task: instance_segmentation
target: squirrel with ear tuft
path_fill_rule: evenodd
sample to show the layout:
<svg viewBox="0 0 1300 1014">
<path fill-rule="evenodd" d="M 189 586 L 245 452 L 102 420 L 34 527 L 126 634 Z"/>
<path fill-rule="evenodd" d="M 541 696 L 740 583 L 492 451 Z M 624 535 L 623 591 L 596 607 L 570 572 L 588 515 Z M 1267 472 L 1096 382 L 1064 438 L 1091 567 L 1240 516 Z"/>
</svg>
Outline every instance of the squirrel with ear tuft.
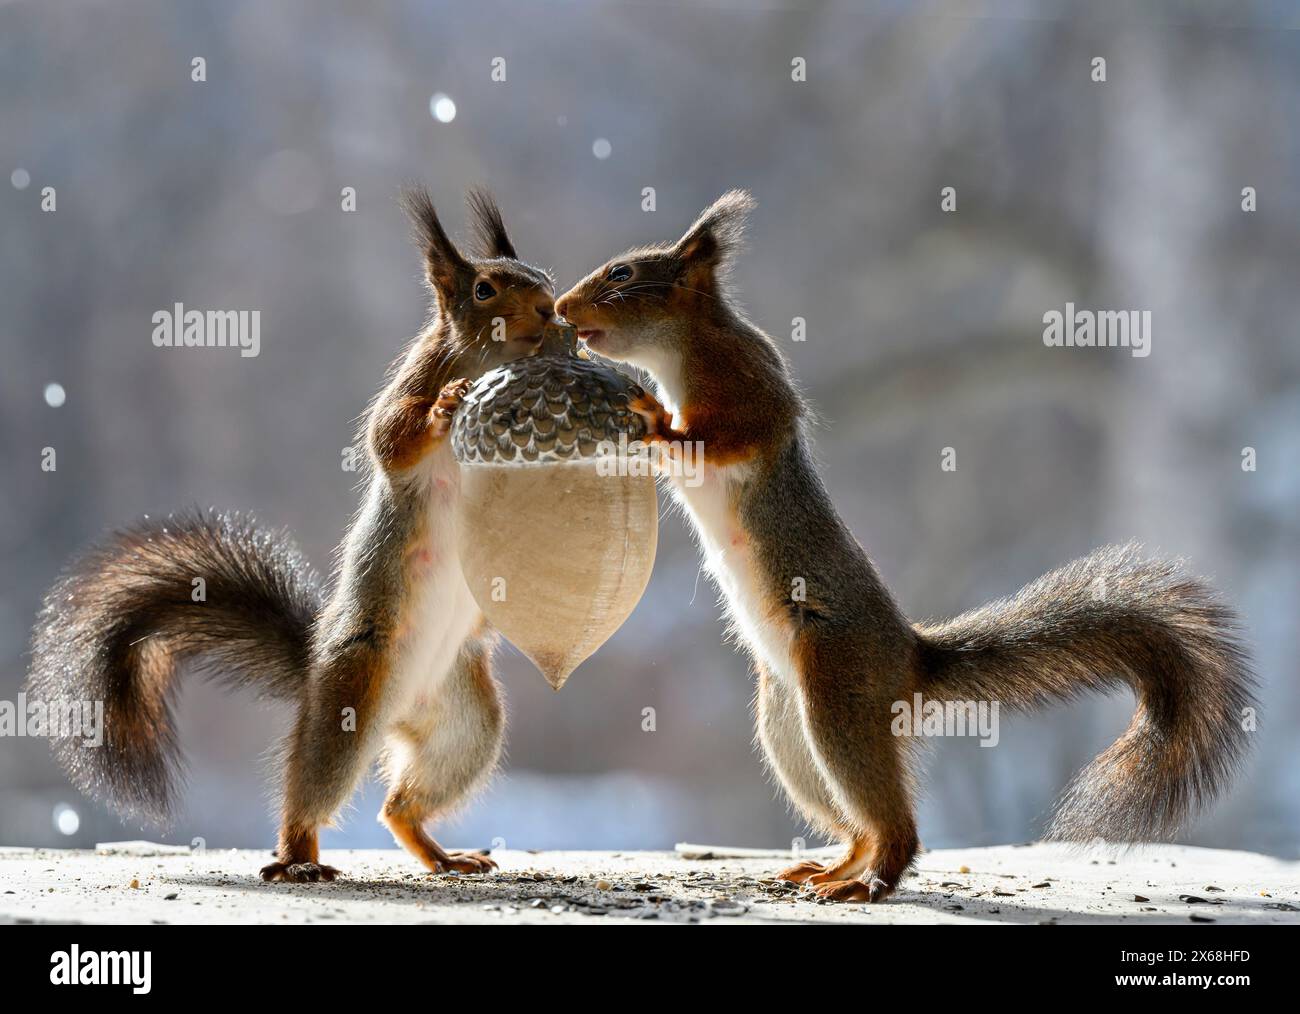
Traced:
<svg viewBox="0 0 1300 1014">
<path fill-rule="evenodd" d="M 1104 548 L 1034 581 L 1016 594 L 937 625 L 906 620 L 867 556 L 840 519 L 814 466 L 805 408 L 774 340 L 746 319 L 725 282 L 753 202 L 746 192 L 731 190 L 705 211 L 677 242 L 628 250 L 597 269 L 557 301 L 557 309 L 595 352 L 646 369 L 657 384 L 660 402 L 648 396 L 638 405 L 652 437 L 670 452 L 679 441 L 698 442 L 703 454 L 702 484 L 674 481 L 674 494 L 691 519 L 708 569 L 723 591 L 731 621 L 758 669 L 757 724 L 766 759 L 800 813 L 817 829 L 844 842 L 847 852 L 834 863 L 803 862 L 779 874 L 830 899 L 879 902 L 893 893 L 919 851 L 913 808 L 918 770 L 914 739 L 891 734 L 894 702 L 976 700 L 1028 711 L 1091 692 L 1128 686 L 1138 703 L 1128 730 L 1074 779 L 1057 806 L 1048 837 L 1072 842 L 1145 840 L 1172 833 L 1196 807 L 1219 795 L 1248 747 L 1241 717 L 1253 703 L 1253 680 L 1233 615 L 1206 585 L 1169 562 L 1145 559 L 1134 546 Z"/>
<path fill-rule="evenodd" d="M 427 820 L 445 815 L 485 783 L 499 759 L 504 721 L 499 687 L 491 671 L 493 639 L 460 573 L 451 508 L 459 476 L 447 439 L 452 414 L 473 379 L 506 361 L 537 352 L 553 312 L 553 282 L 546 273 L 519 260 L 491 195 L 472 190 L 468 200 L 480 248 L 470 257 L 447 236 L 427 191 L 412 188 L 405 196 L 433 299 L 431 319 L 393 366 L 388 383 L 363 417 L 368 469 L 363 502 L 341 546 L 329 595 L 289 540 L 239 514 L 198 511 L 140 523 L 114 535 L 73 565 L 48 594 L 36 625 L 28 692 L 34 699 L 104 701 L 103 749 L 86 750 L 76 738 L 52 739 L 57 758 L 81 791 L 107 800 L 122 813 L 164 824 L 175 808 L 180 751 L 172 708 L 179 662 L 193 660 L 226 683 L 297 702 L 297 719 L 279 757 L 284 801 L 276 860 L 261 871 L 263 879 L 302 882 L 334 879 L 338 871 L 319 862 L 318 829 L 333 819 L 372 760 L 382 752 L 389 790 L 379 819 L 431 871 L 487 872 L 497 865 L 483 853 L 447 853 L 423 828 Z M 206 582 L 205 601 L 190 598 L 195 577 Z"/>
</svg>

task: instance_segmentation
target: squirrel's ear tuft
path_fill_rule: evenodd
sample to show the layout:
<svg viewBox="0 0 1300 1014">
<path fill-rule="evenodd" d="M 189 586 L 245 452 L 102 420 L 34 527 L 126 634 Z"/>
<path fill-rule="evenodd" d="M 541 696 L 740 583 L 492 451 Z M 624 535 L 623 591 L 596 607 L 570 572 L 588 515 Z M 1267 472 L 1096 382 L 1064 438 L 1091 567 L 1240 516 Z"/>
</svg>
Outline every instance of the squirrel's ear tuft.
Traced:
<svg viewBox="0 0 1300 1014">
<path fill-rule="evenodd" d="M 675 254 L 689 266 L 698 266 L 716 269 L 725 265 L 741 246 L 749 214 L 755 205 L 753 197 L 746 190 L 734 189 L 724 194 L 704 211 L 674 247 Z"/>
<path fill-rule="evenodd" d="M 518 260 L 515 249 L 506 231 L 500 209 L 492 195 L 485 188 L 473 187 L 467 191 L 466 199 L 471 215 L 474 230 L 478 239 L 480 255 L 486 258 L 494 258 L 501 257 Z"/>
<path fill-rule="evenodd" d="M 414 239 L 424 256 L 427 280 L 440 295 L 450 295 L 455 292 L 459 280 L 466 272 L 472 272 L 472 268 L 444 231 L 428 190 L 421 186 L 408 186 L 402 191 L 401 204 L 412 222 Z"/>
</svg>

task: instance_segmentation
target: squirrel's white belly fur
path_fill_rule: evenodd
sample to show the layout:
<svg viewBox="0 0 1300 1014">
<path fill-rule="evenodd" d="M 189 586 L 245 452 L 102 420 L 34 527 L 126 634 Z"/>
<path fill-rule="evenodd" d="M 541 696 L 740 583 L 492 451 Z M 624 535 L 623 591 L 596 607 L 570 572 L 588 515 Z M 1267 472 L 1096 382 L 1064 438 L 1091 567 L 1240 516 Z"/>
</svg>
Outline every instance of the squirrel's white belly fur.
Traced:
<svg viewBox="0 0 1300 1014">
<path fill-rule="evenodd" d="M 751 655 L 776 677 L 792 685 L 796 679 L 791 654 L 791 633 L 782 616 L 773 614 L 762 592 L 763 584 L 746 535 L 733 508 L 733 493 L 744 483 L 749 467 L 746 463 L 716 466 L 702 462 L 699 483 L 693 486 L 674 472 L 671 485 L 675 498 L 690 517 L 697 534 L 706 569 L 722 591 L 733 632 L 741 640 Z M 684 383 L 679 360 L 672 356 L 642 353 L 633 361 L 655 379 L 660 401 L 671 414 L 678 415 Z"/>
<path fill-rule="evenodd" d="M 747 464 L 719 466 L 705 465 L 702 470 L 703 482 L 693 487 L 674 477 L 673 488 L 675 497 L 691 517 L 697 533 L 706 568 L 723 592 L 733 630 L 755 658 L 775 676 L 790 683 L 794 679 L 789 626 L 780 615 L 773 615 L 763 593 L 764 585 L 746 535 L 737 518 L 732 503 L 732 492 L 743 480 Z"/>
<path fill-rule="evenodd" d="M 455 501 L 459 488 L 458 467 L 448 447 L 436 448 L 419 481 L 427 485 L 428 506 L 424 538 L 410 548 L 410 558 L 407 562 L 411 594 L 405 614 L 395 673 L 395 688 L 400 698 L 399 715 L 411 704 L 436 695 L 446 681 L 461 647 L 480 621 L 481 614 L 464 577 L 456 545 Z"/>
</svg>

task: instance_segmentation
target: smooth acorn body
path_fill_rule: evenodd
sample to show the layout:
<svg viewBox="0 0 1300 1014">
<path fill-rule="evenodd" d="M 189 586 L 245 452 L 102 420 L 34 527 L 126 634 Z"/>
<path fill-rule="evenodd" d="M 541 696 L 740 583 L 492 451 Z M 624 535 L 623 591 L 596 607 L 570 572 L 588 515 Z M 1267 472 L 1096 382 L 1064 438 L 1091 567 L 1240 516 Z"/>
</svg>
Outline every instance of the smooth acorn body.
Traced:
<svg viewBox="0 0 1300 1014">
<path fill-rule="evenodd" d="M 645 459 L 635 454 L 645 423 L 628 406 L 642 390 L 628 378 L 609 367 L 575 356 L 571 329 L 554 328 L 538 356 L 514 361 L 488 373 L 468 392 L 453 422 L 452 447 L 460 467 L 458 546 L 466 582 L 487 619 L 532 661 L 557 691 L 575 668 L 603 644 L 632 613 L 648 582 L 656 552 L 658 509 L 655 481 Z"/>
</svg>

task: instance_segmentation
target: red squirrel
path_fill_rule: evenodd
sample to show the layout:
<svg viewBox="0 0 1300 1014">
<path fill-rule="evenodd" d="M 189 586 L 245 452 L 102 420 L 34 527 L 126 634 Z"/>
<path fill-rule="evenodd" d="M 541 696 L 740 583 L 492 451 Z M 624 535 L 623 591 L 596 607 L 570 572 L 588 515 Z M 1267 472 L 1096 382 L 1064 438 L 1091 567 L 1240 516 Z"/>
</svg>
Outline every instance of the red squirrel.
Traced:
<svg viewBox="0 0 1300 1014">
<path fill-rule="evenodd" d="M 468 256 L 450 240 L 426 191 L 416 188 L 405 195 L 433 299 L 433 315 L 391 370 L 391 379 L 364 416 L 368 471 L 362 504 L 341 544 L 332 590 L 326 595 L 308 564 L 283 534 L 263 530 L 241 515 L 203 511 L 143 522 L 116 534 L 72 566 L 48 594 L 36 626 L 28 693 L 36 700 L 103 700 L 105 744 L 88 750 L 71 738 L 52 739 L 56 756 L 81 791 L 106 798 L 124 813 L 164 822 L 174 808 L 179 749 L 172 710 L 178 663 L 191 658 L 228 683 L 297 702 L 297 720 L 280 757 L 284 796 L 276 860 L 261 870 L 264 880 L 332 881 L 339 871 L 320 862 L 317 831 L 332 820 L 373 758 L 380 754 L 389 790 L 380 816 L 396 839 L 432 871 L 487 872 L 497 865 L 484 853 L 447 853 L 423 826 L 464 801 L 488 779 L 499 758 L 504 720 L 499 687 L 490 668 L 494 640 L 466 585 L 455 550 L 451 507 L 459 476 L 447 439 L 452 413 L 473 379 L 506 361 L 537 352 L 554 312 L 551 276 L 520 261 L 490 194 L 472 190 L 468 198 L 480 249 Z M 205 601 L 192 600 L 193 579 L 205 581 Z"/>
<path fill-rule="evenodd" d="M 1015 594 L 940 624 L 911 623 L 904 617 L 868 557 L 838 515 L 813 464 L 806 409 L 775 341 L 745 317 L 727 286 L 727 276 L 753 202 L 746 192 L 732 190 L 707 209 L 677 242 L 632 249 L 600 266 L 557 301 L 557 308 L 593 352 L 646 369 L 657 385 L 659 400 L 648 396 L 637 405 L 655 441 L 671 449 L 688 440 L 703 451 L 702 481 L 673 480 L 673 492 L 692 522 L 706 565 L 723 592 L 729 618 L 757 668 L 757 732 L 768 763 L 796 807 L 812 826 L 845 842 L 846 854 L 833 863 L 802 862 L 778 875 L 830 899 L 878 902 L 892 894 L 917 857 L 915 739 L 891 734 L 892 705 L 901 700 L 978 700 L 1026 710 L 1125 685 L 1136 695 L 1136 713 L 1123 736 L 1077 775 L 1057 805 L 1048 837 L 1075 842 L 1143 840 L 1172 833 L 1193 810 L 1221 792 L 1247 747 L 1242 712 L 1253 705 L 1253 680 L 1234 616 L 1205 584 L 1166 562 L 1142 558 L 1135 547 L 1105 547 L 1033 582 Z"/>
</svg>

